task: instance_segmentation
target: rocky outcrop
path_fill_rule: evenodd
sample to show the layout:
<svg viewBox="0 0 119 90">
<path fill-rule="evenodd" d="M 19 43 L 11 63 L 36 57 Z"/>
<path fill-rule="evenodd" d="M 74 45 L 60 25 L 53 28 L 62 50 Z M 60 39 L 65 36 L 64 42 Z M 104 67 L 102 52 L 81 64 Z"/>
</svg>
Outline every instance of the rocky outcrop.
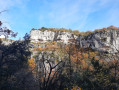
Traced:
<svg viewBox="0 0 119 90">
<path fill-rule="evenodd" d="M 31 42 L 39 42 L 37 41 L 42 42 L 55 41 L 59 42 L 63 42 L 67 44 L 70 40 L 78 38 L 77 37 L 77 36 L 70 32 L 54 31 L 50 31 L 46 30 L 44 31 L 38 30 L 31 30 L 30 34 L 30 38 Z"/>
<path fill-rule="evenodd" d="M 97 31 L 92 32 L 88 34 L 83 33 L 83 35 L 81 34 L 78 36 L 74 35 L 74 33 L 70 32 L 57 31 L 45 30 L 39 30 L 41 29 L 35 30 L 37 29 L 31 30 L 30 34 L 30 38 L 31 42 L 46 42 L 53 41 L 62 42 L 66 44 L 67 44 L 71 41 L 74 40 L 72 41 L 76 40 L 78 45 L 82 48 L 92 48 L 94 50 L 101 51 L 109 53 L 114 53 L 118 52 L 119 48 L 119 28 L 113 26 L 109 27 L 97 30 Z"/>
<path fill-rule="evenodd" d="M 112 53 L 118 52 L 119 48 L 119 30 L 108 30 L 106 31 L 97 32 L 91 33 L 91 34 L 86 36 L 80 35 L 79 35 L 78 39 L 77 39 L 80 46 L 80 47 L 87 48 L 91 48 L 95 50 L 107 52 Z"/>
</svg>

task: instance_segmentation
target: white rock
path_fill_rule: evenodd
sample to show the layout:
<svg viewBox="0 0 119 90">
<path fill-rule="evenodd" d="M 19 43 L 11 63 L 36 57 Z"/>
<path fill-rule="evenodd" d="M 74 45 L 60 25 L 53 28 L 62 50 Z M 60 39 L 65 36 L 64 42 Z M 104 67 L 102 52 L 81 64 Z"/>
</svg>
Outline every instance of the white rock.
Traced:
<svg viewBox="0 0 119 90">
<path fill-rule="evenodd" d="M 92 33 L 92 34 L 85 37 L 86 36 L 80 36 L 78 37 L 78 41 L 80 45 L 80 47 L 88 48 L 89 47 L 96 50 L 110 52 L 108 53 L 113 53 L 118 52 L 119 48 L 119 31 L 113 30 L 109 30 L 105 32 Z"/>
<path fill-rule="evenodd" d="M 5 36 L 4 35 L 0 35 L 0 38 L 5 38 Z"/>
<path fill-rule="evenodd" d="M 72 34 L 73 33 L 68 32 L 54 31 L 56 32 L 45 30 L 46 31 L 36 30 L 31 30 L 30 37 L 31 42 L 37 42 L 38 41 L 42 42 L 55 41 L 53 40 L 61 42 L 68 43 L 70 39 L 76 38 L 78 37 L 74 35 L 74 38 Z"/>
</svg>

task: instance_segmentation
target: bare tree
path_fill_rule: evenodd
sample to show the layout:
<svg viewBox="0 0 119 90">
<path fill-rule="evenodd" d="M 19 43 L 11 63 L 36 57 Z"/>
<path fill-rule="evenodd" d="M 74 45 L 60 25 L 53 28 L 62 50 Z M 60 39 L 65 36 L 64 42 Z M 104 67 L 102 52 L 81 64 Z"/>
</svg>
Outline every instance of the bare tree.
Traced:
<svg viewBox="0 0 119 90">
<path fill-rule="evenodd" d="M 1 20 L 0 21 L 0 35 L 4 35 L 6 39 L 7 38 L 12 37 L 16 37 L 18 33 L 16 33 L 6 27 L 2 27 L 2 23 L 3 24 Z M 4 10 L 0 12 L 0 14 L 7 11 L 8 10 Z"/>
<path fill-rule="evenodd" d="M 64 63 L 62 60 L 56 63 L 55 60 L 56 62 L 56 58 L 52 57 L 51 57 L 49 53 L 50 58 L 48 57 L 47 58 L 47 54 L 49 54 L 45 52 L 41 52 L 40 54 L 40 58 L 39 60 L 39 56 L 35 58 L 37 59 L 35 60 L 37 64 L 37 68 L 36 66 L 37 70 L 36 68 L 37 73 L 37 77 L 39 84 L 39 89 L 42 90 L 52 90 L 54 86 L 55 87 L 55 89 L 58 84 L 60 87 L 61 82 L 60 81 L 60 77 L 62 74 L 64 67 L 65 64 Z"/>
</svg>

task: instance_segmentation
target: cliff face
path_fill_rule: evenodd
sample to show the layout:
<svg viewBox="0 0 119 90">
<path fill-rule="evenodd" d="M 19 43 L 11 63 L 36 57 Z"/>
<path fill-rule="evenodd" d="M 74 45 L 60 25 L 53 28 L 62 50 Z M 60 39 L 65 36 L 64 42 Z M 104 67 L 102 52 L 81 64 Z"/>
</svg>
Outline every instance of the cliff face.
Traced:
<svg viewBox="0 0 119 90">
<path fill-rule="evenodd" d="M 52 41 L 63 42 L 67 44 L 69 41 L 70 40 L 74 39 L 75 38 L 76 40 L 77 36 L 70 32 L 54 31 L 56 32 L 45 30 L 46 31 L 36 30 L 31 30 L 30 34 L 30 38 L 31 42 L 38 42 L 36 41 L 45 42 Z"/>
<path fill-rule="evenodd" d="M 80 46 L 81 47 L 85 48 L 89 47 L 95 50 L 107 52 L 112 53 L 118 52 L 119 48 L 119 31 L 117 30 L 110 30 L 106 31 L 100 32 L 95 32 L 91 34 L 86 36 L 81 35 L 80 34 L 78 38 L 78 42 Z"/>
<path fill-rule="evenodd" d="M 97 31 L 89 33 L 91 34 L 85 35 L 81 35 L 81 34 L 78 36 L 77 36 L 70 32 L 57 31 L 53 31 L 43 30 L 45 31 L 39 30 L 31 30 L 30 37 L 31 42 L 38 42 L 36 41 L 42 42 L 46 42 L 53 41 L 62 42 L 66 44 L 69 44 L 67 43 L 71 40 L 77 40 L 77 42 L 81 48 L 92 48 L 94 50 L 106 52 L 110 53 L 114 53 L 118 52 L 119 48 L 119 31 L 118 27 L 117 29 L 109 28 L 111 29 L 106 28 L 106 30 L 100 29 L 103 31 Z"/>
</svg>

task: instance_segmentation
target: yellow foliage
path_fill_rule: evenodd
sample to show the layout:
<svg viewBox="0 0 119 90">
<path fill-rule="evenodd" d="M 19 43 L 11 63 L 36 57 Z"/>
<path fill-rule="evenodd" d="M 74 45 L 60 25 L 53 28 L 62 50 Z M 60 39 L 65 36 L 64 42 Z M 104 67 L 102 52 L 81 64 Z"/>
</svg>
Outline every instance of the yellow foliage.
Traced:
<svg viewBox="0 0 119 90">
<path fill-rule="evenodd" d="M 93 66 L 89 66 L 89 70 L 92 71 L 93 71 Z"/>
<path fill-rule="evenodd" d="M 95 60 L 97 61 L 98 59 L 99 58 L 95 56 L 94 59 Z"/>
<path fill-rule="evenodd" d="M 77 86 L 72 86 L 74 87 L 70 90 L 81 90 L 81 88 Z"/>
<path fill-rule="evenodd" d="M 101 60 L 99 60 L 100 63 L 104 63 L 103 62 L 102 58 Z"/>
<path fill-rule="evenodd" d="M 86 63 L 82 65 L 82 69 L 87 69 L 88 68 L 88 64 Z"/>
<path fill-rule="evenodd" d="M 42 48 L 38 47 L 37 49 L 38 51 L 42 51 Z"/>
<path fill-rule="evenodd" d="M 38 48 L 34 48 L 33 51 L 42 51 L 44 49 L 39 47 Z"/>
<path fill-rule="evenodd" d="M 34 69 L 36 65 L 33 58 L 32 58 L 28 60 L 28 64 L 31 71 L 32 70 Z"/>
<path fill-rule="evenodd" d="M 61 47 L 55 46 L 47 46 L 47 47 L 43 49 L 45 50 L 52 50 L 50 51 L 55 50 L 56 50 L 60 48 Z"/>
<path fill-rule="evenodd" d="M 53 41 L 52 44 L 55 45 L 58 43 L 55 41 Z"/>
<path fill-rule="evenodd" d="M 73 86 L 71 89 L 72 90 L 81 90 L 81 88 L 77 86 Z M 66 88 L 63 89 L 66 90 L 71 90 L 67 88 Z"/>
<path fill-rule="evenodd" d="M 107 29 L 118 30 L 119 30 L 119 28 L 112 25 L 108 27 L 107 28 Z"/>
<path fill-rule="evenodd" d="M 73 32 L 75 35 L 79 35 L 80 32 L 78 30 L 74 30 Z"/>
<path fill-rule="evenodd" d="M 85 65 L 87 63 L 83 60 L 81 60 L 81 63 Z"/>
<path fill-rule="evenodd" d="M 115 64 L 119 61 L 117 60 L 113 60 L 112 63 Z"/>
<path fill-rule="evenodd" d="M 94 57 L 94 60 L 99 60 L 98 56 L 97 58 L 98 52 L 90 51 L 83 49 L 77 49 L 75 45 L 67 45 L 65 48 L 65 52 L 69 52 L 66 54 L 70 54 L 70 57 L 71 61 L 77 65 L 79 66 L 77 67 L 80 67 L 82 69 L 89 69 L 91 72 L 93 69 L 93 67 L 91 66 L 87 66 L 92 63 L 91 62 L 90 59 L 91 61 Z"/>
</svg>

